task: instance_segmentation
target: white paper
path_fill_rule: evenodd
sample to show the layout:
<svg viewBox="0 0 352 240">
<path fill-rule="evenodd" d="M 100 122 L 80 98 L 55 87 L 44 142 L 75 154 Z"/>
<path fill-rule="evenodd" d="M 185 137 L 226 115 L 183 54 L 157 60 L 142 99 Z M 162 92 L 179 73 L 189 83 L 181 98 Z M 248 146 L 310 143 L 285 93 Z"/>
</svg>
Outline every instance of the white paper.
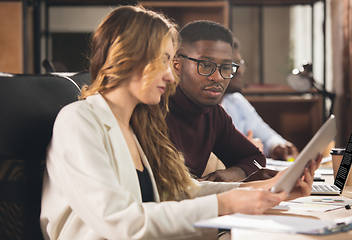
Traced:
<svg viewBox="0 0 352 240">
<path fill-rule="evenodd" d="M 285 201 L 281 202 L 278 208 L 271 208 L 273 209 L 277 209 L 281 210 L 286 208 L 294 212 L 296 211 L 315 212 L 323 212 L 344 208 L 344 204 L 343 207 L 340 203 L 340 205 L 318 204 L 316 204 L 312 202 L 292 202 L 294 201 L 287 202 L 283 202 Z"/>
<path fill-rule="evenodd" d="M 339 197 L 324 196 L 314 195 L 315 196 L 310 196 L 298 198 L 290 201 L 290 202 L 297 203 L 306 203 L 318 205 L 324 205 L 337 206 L 341 206 L 352 205 L 352 199 L 350 199 Z"/>
<path fill-rule="evenodd" d="M 194 226 L 199 227 L 215 228 L 226 229 L 239 228 L 270 232 L 298 233 L 318 234 L 324 232 L 324 228 L 332 225 L 334 223 L 332 221 L 322 220 L 310 218 L 276 215 L 256 215 L 236 214 L 219 217 L 197 222 Z"/>
<path fill-rule="evenodd" d="M 266 158 L 266 162 L 269 168 L 269 166 L 276 166 L 287 167 L 293 164 L 293 162 L 279 160 L 275 160 L 271 158 Z M 328 156 L 322 159 L 322 164 L 325 163 L 332 161 L 332 159 L 331 155 Z"/>
</svg>

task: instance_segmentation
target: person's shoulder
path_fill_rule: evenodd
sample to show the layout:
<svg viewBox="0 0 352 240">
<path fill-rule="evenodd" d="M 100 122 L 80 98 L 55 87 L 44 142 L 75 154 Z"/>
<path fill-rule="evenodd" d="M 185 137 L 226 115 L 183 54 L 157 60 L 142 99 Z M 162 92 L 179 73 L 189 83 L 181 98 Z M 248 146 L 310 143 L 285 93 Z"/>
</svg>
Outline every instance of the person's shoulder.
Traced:
<svg viewBox="0 0 352 240">
<path fill-rule="evenodd" d="M 240 92 L 236 92 L 234 93 L 229 93 L 225 94 L 223 98 L 223 102 L 228 102 L 232 103 L 242 101 L 240 102 L 247 101 L 247 100 Z"/>
<path fill-rule="evenodd" d="M 236 103 L 237 107 L 242 106 L 247 106 L 245 107 L 253 106 L 250 103 L 242 93 L 238 92 L 234 93 L 229 95 L 231 95 L 230 98 L 231 98 L 230 100 L 233 104 Z"/>
<path fill-rule="evenodd" d="M 80 100 L 73 102 L 63 107 L 60 111 L 58 116 L 67 115 L 76 115 L 83 112 L 88 110 L 91 108 L 89 103 L 85 100 Z"/>
<path fill-rule="evenodd" d="M 243 94 L 239 92 L 234 93 L 232 94 L 233 96 L 233 98 L 244 101 L 248 101 L 247 100 Z"/>
<path fill-rule="evenodd" d="M 79 119 L 85 118 L 81 116 L 87 115 L 86 114 L 88 107 L 86 100 L 78 100 L 63 107 L 59 112 L 55 120 L 55 125 L 60 125 L 65 124 L 63 125 L 72 124 L 75 122 L 80 121 Z"/>
</svg>

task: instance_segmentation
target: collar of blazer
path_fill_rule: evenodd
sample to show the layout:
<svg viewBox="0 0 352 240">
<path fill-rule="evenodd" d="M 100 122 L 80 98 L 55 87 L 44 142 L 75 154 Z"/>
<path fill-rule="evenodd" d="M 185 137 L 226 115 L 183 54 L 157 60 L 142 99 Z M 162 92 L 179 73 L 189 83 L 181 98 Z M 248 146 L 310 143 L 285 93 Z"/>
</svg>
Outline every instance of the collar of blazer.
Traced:
<svg viewBox="0 0 352 240">
<path fill-rule="evenodd" d="M 90 104 L 97 116 L 103 124 L 110 128 L 115 124 L 117 124 L 117 122 L 109 106 L 103 97 L 100 93 L 96 93 L 95 95 L 92 95 L 86 98 L 86 99 Z"/>
</svg>

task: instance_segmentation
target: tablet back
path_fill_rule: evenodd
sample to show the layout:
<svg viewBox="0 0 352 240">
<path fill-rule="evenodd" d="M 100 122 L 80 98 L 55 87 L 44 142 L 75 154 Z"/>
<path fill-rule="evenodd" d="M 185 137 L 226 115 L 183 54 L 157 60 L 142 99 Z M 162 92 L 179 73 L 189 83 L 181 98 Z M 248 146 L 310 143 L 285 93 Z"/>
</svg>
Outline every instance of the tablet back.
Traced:
<svg viewBox="0 0 352 240">
<path fill-rule="evenodd" d="M 327 121 L 323 124 L 313 137 L 300 153 L 292 165 L 287 170 L 271 190 L 272 192 L 277 193 L 283 191 L 289 193 L 295 185 L 297 181 L 303 174 L 305 168 L 311 160 L 315 160 L 319 154 L 321 154 L 328 144 L 333 140 L 336 135 L 337 130 L 335 116 L 331 115 Z"/>
</svg>

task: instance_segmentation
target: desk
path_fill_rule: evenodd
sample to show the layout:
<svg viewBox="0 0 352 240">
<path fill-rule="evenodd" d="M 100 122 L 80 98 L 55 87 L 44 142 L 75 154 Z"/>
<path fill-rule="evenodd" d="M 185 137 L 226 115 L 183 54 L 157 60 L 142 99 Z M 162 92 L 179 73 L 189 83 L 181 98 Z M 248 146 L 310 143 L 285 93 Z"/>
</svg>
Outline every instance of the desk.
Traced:
<svg viewBox="0 0 352 240">
<path fill-rule="evenodd" d="M 250 230 L 238 229 L 232 229 L 231 234 L 231 240 L 240 240 L 244 239 L 246 240 L 250 239 L 273 240 L 283 240 L 281 239 L 290 240 L 310 240 L 314 239 L 321 240 L 337 240 L 335 239 L 344 240 L 352 240 L 352 230 L 348 232 L 341 233 L 323 236 L 308 235 L 300 234 L 292 234 L 276 233 L 262 232 Z M 352 216 L 352 210 L 347 210 L 342 208 L 340 209 L 334 210 L 326 212 L 296 212 L 289 211 L 281 212 L 271 210 L 267 212 L 270 214 L 275 214 L 296 216 L 303 217 L 313 217 L 318 218 L 324 220 L 333 219 Z M 352 186 L 345 186 L 342 196 L 328 196 L 334 198 L 352 198 Z M 326 183 L 331 185 L 333 176 L 327 176 L 321 176 L 326 179 Z"/>
</svg>

